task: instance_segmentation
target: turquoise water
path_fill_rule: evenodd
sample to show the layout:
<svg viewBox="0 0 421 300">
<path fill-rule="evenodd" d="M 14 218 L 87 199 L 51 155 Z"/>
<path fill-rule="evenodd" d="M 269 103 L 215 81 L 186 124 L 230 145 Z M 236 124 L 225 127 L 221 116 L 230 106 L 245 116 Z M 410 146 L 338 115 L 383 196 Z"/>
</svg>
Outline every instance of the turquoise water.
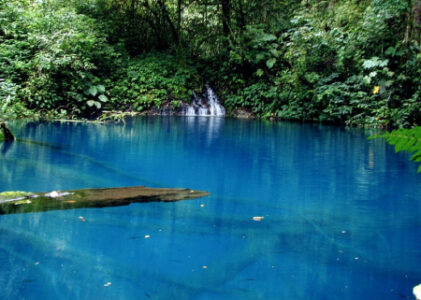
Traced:
<svg viewBox="0 0 421 300">
<path fill-rule="evenodd" d="M 279 123 L 215 118 L 149 118 L 130 119 L 124 124 L 99 125 L 74 123 L 12 123 L 16 136 L 45 143 L 41 144 L 16 142 L 9 147 L 0 147 L 0 190 L 50 191 L 83 188 L 143 185 L 154 187 L 184 187 L 209 191 L 212 195 L 206 198 L 170 203 L 143 203 L 111 208 L 67 210 L 0 216 L 0 299 L 354 299 L 412 299 L 412 287 L 421 282 L 421 175 L 416 174 L 417 165 L 409 161 L 407 154 L 398 154 L 381 140 L 367 141 L 368 131 L 310 124 Z M 264 216 L 261 222 L 252 221 L 253 216 Z"/>
</svg>

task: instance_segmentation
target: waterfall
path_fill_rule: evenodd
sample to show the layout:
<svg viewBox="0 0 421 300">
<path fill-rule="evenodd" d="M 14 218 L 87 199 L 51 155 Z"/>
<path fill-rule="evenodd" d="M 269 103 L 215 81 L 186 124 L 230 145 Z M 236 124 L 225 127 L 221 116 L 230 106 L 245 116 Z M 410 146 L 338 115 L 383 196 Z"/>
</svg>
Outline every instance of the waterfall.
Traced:
<svg viewBox="0 0 421 300">
<path fill-rule="evenodd" d="M 225 116 L 225 109 L 220 103 L 218 98 L 216 94 L 207 82 L 205 85 L 205 90 L 202 98 L 195 93 L 193 93 L 193 99 L 191 105 L 186 105 L 180 115 L 193 116 Z"/>
<path fill-rule="evenodd" d="M 162 115 L 173 115 L 173 114 L 185 116 L 225 116 L 225 108 L 221 104 L 216 94 L 209 84 L 206 82 L 204 91 L 201 96 L 193 92 L 193 98 L 191 104 L 182 103 L 180 107 L 176 108 L 169 106 L 162 107 L 159 112 Z"/>
</svg>

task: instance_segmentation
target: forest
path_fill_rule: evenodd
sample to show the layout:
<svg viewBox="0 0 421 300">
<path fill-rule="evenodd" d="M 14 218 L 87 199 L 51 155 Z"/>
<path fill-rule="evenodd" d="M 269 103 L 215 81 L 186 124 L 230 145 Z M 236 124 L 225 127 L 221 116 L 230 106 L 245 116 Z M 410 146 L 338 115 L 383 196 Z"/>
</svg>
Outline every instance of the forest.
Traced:
<svg viewBox="0 0 421 300">
<path fill-rule="evenodd" d="M 421 0 L 0 0 L 0 299 L 240 299 L 244 300 L 269 299 L 421 299 L 421 176 L 421 131 Z"/>
<path fill-rule="evenodd" d="M 230 116 L 245 112 L 250 116 L 273 119 L 320 122 L 391 129 L 412 127 L 421 124 L 421 0 L 415 0 L 285 0 L 279 1 L 219 0 L 0 0 L 0 112 L 3 119 L 26 117 L 57 118 L 98 118 L 104 110 L 146 112 L 152 108 L 168 104 L 175 107 L 182 102 L 190 102 L 193 91 L 200 91 L 208 80 L 213 85 Z"/>
</svg>

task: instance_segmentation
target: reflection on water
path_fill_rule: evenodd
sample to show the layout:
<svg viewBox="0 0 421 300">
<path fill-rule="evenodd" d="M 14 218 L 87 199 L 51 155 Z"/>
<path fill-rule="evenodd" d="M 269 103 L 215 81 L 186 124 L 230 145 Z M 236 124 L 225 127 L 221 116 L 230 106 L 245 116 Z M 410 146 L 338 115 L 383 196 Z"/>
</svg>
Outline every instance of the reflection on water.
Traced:
<svg viewBox="0 0 421 300">
<path fill-rule="evenodd" d="M 216 117 L 204 117 L 200 118 L 194 117 L 187 117 L 183 120 L 187 123 L 187 127 L 190 132 L 197 133 L 201 133 L 206 132 L 206 144 L 208 145 L 219 136 L 221 129 L 223 129 L 223 125 L 226 118 Z"/>
<path fill-rule="evenodd" d="M 187 118 L 138 118 L 119 125 L 101 125 L 69 123 L 16 123 L 11 126 L 17 136 L 46 144 L 14 143 L 0 159 L 0 190 L 28 190 L 35 191 L 144 184 L 159 187 L 185 187 L 210 191 L 210 198 L 172 203 L 135 204 L 125 207 L 60 211 L 19 215 L 0 216 L 0 297 L 11 299 L 186 299 L 393 299 L 411 296 L 411 287 L 421 281 L 421 273 L 416 266 L 421 264 L 418 248 L 420 244 L 421 181 L 407 155 L 396 153 L 381 140 L 367 141 L 369 132 L 310 124 L 276 123 L 215 118 Z M 261 223 L 253 221 L 252 216 L 265 216 Z"/>
<path fill-rule="evenodd" d="M 5 156 L 12 146 L 13 144 L 13 142 L 3 142 L 1 145 L 1 153 L 4 157 Z"/>
</svg>

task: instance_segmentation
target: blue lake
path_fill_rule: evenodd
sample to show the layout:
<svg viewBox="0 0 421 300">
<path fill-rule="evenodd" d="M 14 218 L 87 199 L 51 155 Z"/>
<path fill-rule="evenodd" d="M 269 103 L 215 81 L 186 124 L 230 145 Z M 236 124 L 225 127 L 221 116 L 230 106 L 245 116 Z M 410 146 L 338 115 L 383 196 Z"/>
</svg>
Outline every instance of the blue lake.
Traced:
<svg viewBox="0 0 421 300">
<path fill-rule="evenodd" d="M 172 203 L 143 203 L 111 208 L 66 210 L 0 216 L 0 299 L 351 299 L 413 299 L 412 287 L 421 282 L 421 175 L 416 174 L 417 164 L 410 162 L 408 154 L 398 154 L 382 140 L 366 140 L 371 131 L 311 124 L 283 123 L 215 118 L 162 118 L 146 117 L 127 120 L 125 124 L 35 123 L 16 122 L 10 124 L 16 135 L 42 144 L 16 142 L 8 148 L 0 146 L 0 190 L 50 191 L 84 188 L 144 185 L 152 187 L 183 187 L 211 192 L 209 197 Z M 253 221 L 253 216 L 264 216 L 261 222 Z"/>
</svg>

